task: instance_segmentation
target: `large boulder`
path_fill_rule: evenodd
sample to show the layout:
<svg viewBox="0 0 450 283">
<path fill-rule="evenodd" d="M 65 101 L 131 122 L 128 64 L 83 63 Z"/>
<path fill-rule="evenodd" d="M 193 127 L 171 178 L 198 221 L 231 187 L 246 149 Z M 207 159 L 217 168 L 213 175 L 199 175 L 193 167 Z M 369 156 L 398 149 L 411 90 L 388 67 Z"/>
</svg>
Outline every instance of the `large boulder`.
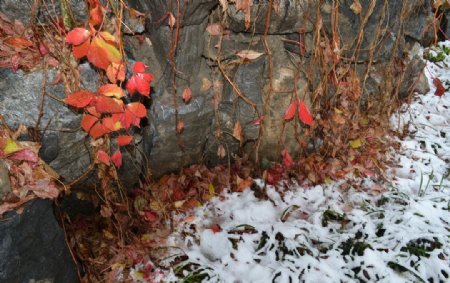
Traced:
<svg viewBox="0 0 450 283">
<path fill-rule="evenodd" d="M 22 213 L 9 212 L 4 215 L 4 219 L 0 220 L 0 282 L 28 283 L 31 282 L 55 282 L 74 283 L 79 282 L 75 263 L 73 261 L 65 240 L 64 232 L 58 224 L 55 218 L 51 201 L 37 199 L 26 204 Z"/>
<path fill-rule="evenodd" d="M 332 57 L 340 58 L 344 69 L 347 63 L 352 64 L 360 82 L 364 84 L 362 102 L 382 96 L 393 95 L 403 98 L 415 91 L 425 91 L 427 87 L 422 75 L 424 63 L 416 54 L 415 43 L 430 39 L 430 34 L 427 28 L 433 17 L 430 1 L 378 1 L 360 0 L 360 8 L 351 0 L 340 1 L 338 8 L 335 1 L 298 1 L 288 0 L 274 1 L 276 5 L 270 14 L 270 27 L 266 29 L 269 1 L 251 1 L 249 26 L 246 26 L 246 17 L 244 11 L 236 9 L 236 4 L 229 3 L 225 14 L 219 0 L 168 1 L 152 0 L 147 1 L 129 0 L 130 5 L 148 16 L 145 35 L 149 38 L 142 44 L 129 44 L 128 49 L 132 57 L 145 61 L 156 74 L 151 110 L 149 114 L 150 126 L 145 130 L 144 139 L 152 173 L 158 176 L 194 162 L 208 161 L 214 163 L 227 161 L 228 157 L 245 152 L 252 156 L 258 154 L 269 161 L 280 159 L 280 150 L 287 148 L 293 155 L 301 150 L 299 144 L 305 145 L 311 142 L 303 137 L 301 124 L 283 122 L 284 111 L 294 97 L 303 98 L 308 106 L 311 95 L 328 80 L 319 68 L 332 68 Z M 175 27 L 170 27 L 166 14 L 171 13 L 177 18 L 177 3 L 180 3 L 180 37 L 175 49 L 174 44 Z M 219 23 L 221 17 L 227 17 L 224 35 L 220 40 L 218 34 L 210 34 L 209 25 Z M 184 104 L 180 96 L 186 86 L 190 86 L 194 98 L 190 104 Z M 237 52 L 248 49 L 262 54 L 257 58 L 247 59 L 237 56 Z M 239 141 L 232 134 L 237 122 L 241 125 L 243 140 Z M 317 58 L 318 50 L 324 54 L 327 66 L 319 66 Z M 182 134 L 177 134 L 176 123 L 181 119 L 186 123 Z M 227 149 L 226 156 L 222 158 L 217 154 L 219 147 Z M 264 116 L 263 129 L 257 122 L 259 115 Z M 331 86 L 325 96 L 331 98 L 335 89 Z M 269 57 L 266 48 L 271 49 Z"/>
</svg>

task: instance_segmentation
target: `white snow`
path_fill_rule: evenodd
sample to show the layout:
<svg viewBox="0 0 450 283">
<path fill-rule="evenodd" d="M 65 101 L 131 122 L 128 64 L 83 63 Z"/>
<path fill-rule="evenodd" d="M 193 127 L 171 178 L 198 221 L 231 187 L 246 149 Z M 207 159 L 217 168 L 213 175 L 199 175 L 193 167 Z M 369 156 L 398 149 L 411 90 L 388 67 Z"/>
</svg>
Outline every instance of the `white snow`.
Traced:
<svg viewBox="0 0 450 283">
<path fill-rule="evenodd" d="M 450 145 L 450 93 L 446 92 L 442 97 L 435 96 L 431 77 L 439 77 L 447 88 L 450 83 L 450 55 L 442 63 L 427 63 L 426 73 L 430 80 L 431 91 L 424 95 L 417 95 L 410 105 L 406 105 L 391 118 L 393 128 L 408 126 L 410 135 L 401 142 L 401 150 L 390 154 L 399 161 L 400 167 L 389 169 L 386 173 L 387 183 L 379 184 L 370 179 L 359 180 L 350 176 L 352 183 L 359 182 L 358 188 L 340 189 L 339 185 L 349 180 L 308 188 L 302 188 L 292 181 L 286 180 L 289 190 L 279 189 L 286 186 L 267 187 L 268 200 L 257 199 L 251 189 L 240 193 L 228 193 L 197 209 L 193 221 L 182 224 L 170 238 L 171 244 L 180 247 L 189 259 L 180 264 L 182 272 L 175 276 L 176 266 L 165 280 L 172 282 L 188 281 L 194 275 L 205 275 L 203 282 L 319 282 L 450 282 L 450 182 L 449 175 Z M 219 224 L 223 231 L 215 233 L 207 227 Z M 257 180 L 259 186 L 264 186 L 263 181 Z M 440 43 L 450 47 L 450 42 Z"/>
</svg>

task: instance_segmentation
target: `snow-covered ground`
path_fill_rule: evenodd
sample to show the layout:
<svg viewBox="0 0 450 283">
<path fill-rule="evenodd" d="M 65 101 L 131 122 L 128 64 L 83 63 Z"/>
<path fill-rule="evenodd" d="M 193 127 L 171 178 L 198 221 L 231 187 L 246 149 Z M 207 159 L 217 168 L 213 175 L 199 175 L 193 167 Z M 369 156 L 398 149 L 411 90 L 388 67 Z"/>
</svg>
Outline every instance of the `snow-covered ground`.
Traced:
<svg viewBox="0 0 450 283">
<path fill-rule="evenodd" d="M 359 180 L 353 178 L 311 188 L 303 188 L 290 181 L 285 181 L 287 186 L 267 187 L 267 197 L 256 199 L 254 190 L 247 190 L 241 193 L 230 193 L 214 200 L 195 211 L 195 217 L 189 217 L 171 237 L 172 244 L 181 248 L 177 251 L 180 261 L 164 281 L 175 282 L 378 282 L 450 282 L 450 180 L 449 175 L 450 145 L 450 92 L 440 97 L 434 95 L 435 89 L 431 77 L 439 77 L 446 88 L 450 83 L 450 55 L 443 63 L 428 63 L 426 71 L 430 81 L 431 91 L 425 95 L 417 95 L 414 100 L 391 119 L 393 127 L 409 126 L 409 136 L 400 142 L 402 146 L 400 151 L 392 152 L 394 158 L 399 159 L 400 168 L 392 168 L 386 172 L 387 183 L 379 184 L 369 179 Z M 359 186 L 342 189 L 343 184 L 360 184 Z"/>
</svg>

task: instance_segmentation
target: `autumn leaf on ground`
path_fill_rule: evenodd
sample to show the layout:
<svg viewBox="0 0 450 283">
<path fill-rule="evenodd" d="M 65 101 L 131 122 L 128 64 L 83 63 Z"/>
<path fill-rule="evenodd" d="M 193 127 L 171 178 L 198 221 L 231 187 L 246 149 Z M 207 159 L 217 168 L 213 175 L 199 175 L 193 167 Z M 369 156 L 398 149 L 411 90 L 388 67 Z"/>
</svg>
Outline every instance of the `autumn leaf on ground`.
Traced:
<svg viewBox="0 0 450 283">
<path fill-rule="evenodd" d="M 441 96 L 445 93 L 446 90 L 441 81 L 439 78 L 434 78 L 433 81 L 433 83 L 436 88 L 435 95 L 440 97 Z"/>
<path fill-rule="evenodd" d="M 116 167 L 121 167 L 122 163 L 122 155 L 119 149 L 114 152 L 114 153 L 111 157 L 111 161 L 113 162 Z"/>
<path fill-rule="evenodd" d="M 284 166 L 288 168 L 292 167 L 294 164 L 294 162 L 291 156 L 286 148 L 284 149 L 283 149 L 281 153 L 282 157 L 282 161 Z"/>
<path fill-rule="evenodd" d="M 66 98 L 65 97 L 64 102 L 70 105 L 78 108 L 82 108 L 90 104 L 93 99 L 94 99 L 95 95 L 96 94 L 90 91 L 82 90 L 83 91 L 78 91 L 73 93 Z"/>
<path fill-rule="evenodd" d="M 296 101 L 293 101 L 288 107 L 286 111 L 285 110 L 284 119 L 286 120 L 290 120 L 294 117 L 297 110 L 297 105 Z"/>
<path fill-rule="evenodd" d="M 37 163 L 39 160 L 38 154 L 33 151 L 29 149 L 23 149 L 13 153 L 9 158 L 13 160 L 23 161 L 27 161 L 33 163 Z"/>
<path fill-rule="evenodd" d="M 360 0 L 354 0 L 351 6 L 350 7 L 351 10 L 357 15 L 361 13 L 362 7 L 359 1 Z"/>
<path fill-rule="evenodd" d="M 8 37 L 2 41 L 4 42 L 2 43 L 9 45 L 18 49 L 24 49 L 33 45 L 33 42 L 25 38 L 21 37 L 14 36 L 12 37 Z"/>
<path fill-rule="evenodd" d="M 73 45 L 79 45 L 83 43 L 90 37 L 90 31 L 84 28 L 75 28 L 69 32 L 66 36 L 66 42 Z"/>
<path fill-rule="evenodd" d="M 235 54 L 244 59 L 246 59 L 253 60 L 259 58 L 259 57 L 264 54 L 253 50 L 243 50 Z"/>
<path fill-rule="evenodd" d="M 298 110 L 298 114 L 301 121 L 307 125 L 310 125 L 310 127 L 313 123 L 313 118 L 306 105 L 304 101 L 303 100 L 299 100 Z"/>
</svg>

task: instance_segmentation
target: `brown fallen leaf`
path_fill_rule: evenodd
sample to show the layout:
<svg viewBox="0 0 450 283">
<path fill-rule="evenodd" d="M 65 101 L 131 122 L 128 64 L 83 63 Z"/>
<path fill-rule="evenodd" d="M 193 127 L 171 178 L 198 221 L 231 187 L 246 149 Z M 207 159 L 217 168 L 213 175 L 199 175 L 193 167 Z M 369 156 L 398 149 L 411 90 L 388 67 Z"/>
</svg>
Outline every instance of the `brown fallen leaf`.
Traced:
<svg viewBox="0 0 450 283">
<path fill-rule="evenodd" d="M 243 50 L 239 52 L 236 55 L 244 59 L 254 60 L 255 59 L 259 58 L 263 53 L 252 50 Z"/>
</svg>

